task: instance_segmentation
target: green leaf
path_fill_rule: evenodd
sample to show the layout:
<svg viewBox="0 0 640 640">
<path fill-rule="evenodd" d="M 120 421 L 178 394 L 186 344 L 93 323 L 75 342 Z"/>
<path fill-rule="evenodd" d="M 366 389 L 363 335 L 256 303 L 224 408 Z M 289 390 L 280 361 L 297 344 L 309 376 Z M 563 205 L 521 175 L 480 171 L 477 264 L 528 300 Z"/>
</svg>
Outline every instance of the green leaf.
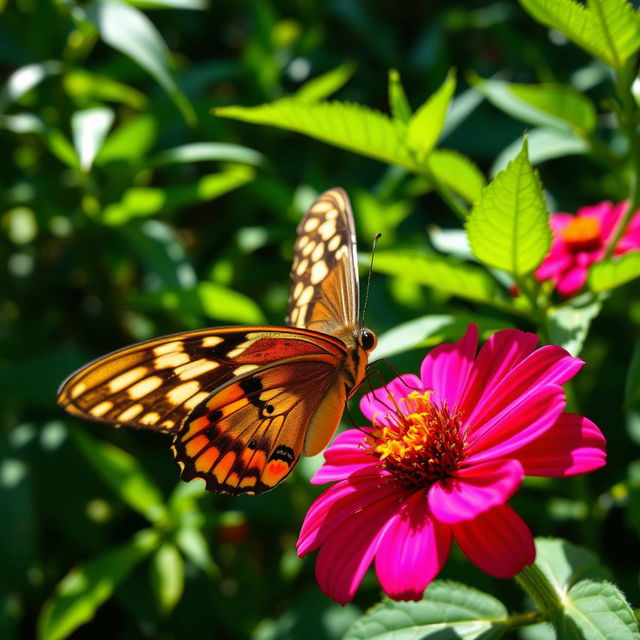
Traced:
<svg viewBox="0 0 640 640">
<path fill-rule="evenodd" d="M 98 30 L 103 41 L 110 46 L 131 58 L 151 75 L 163 88 L 173 100 L 187 122 L 191 124 L 195 122 L 196 118 L 193 108 L 186 97 L 180 90 L 170 69 L 169 60 L 169 51 L 161 35 L 151 21 L 139 10 L 118 0 L 95 0 L 86 10 L 86 17 Z"/>
<path fill-rule="evenodd" d="M 640 47 L 640 25 L 632 5 L 626 0 L 588 0 L 587 6 L 571 0 L 519 0 L 523 7 L 538 21 L 561 32 L 576 44 L 615 69 L 621 69 L 625 63 Z"/>
<path fill-rule="evenodd" d="M 513 117 L 536 126 L 560 128 L 564 130 L 570 127 L 586 133 L 592 132 L 596 125 L 597 112 L 591 100 L 572 86 L 559 84 L 513 84 L 497 80 L 487 80 L 475 77 L 473 84 L 491 103 Z"/>
<path fill-rule="evenodd" d="M 549 315 L 548 319 L 550 338 L 553 343 L 563 347 L 574 356 L 578 356 L 586 339 L 592 320 L 596 318 L 600 312 L 602 305 L 599 301 L 587 305 L 567 304 L 553 309 Z"/>
<path fill-rule="evenodd" d="M 96 471 L 124 502 L 152 522 L 167 520 L 167 512 L 161 492 L 143 470 L 136 459 L 124 451 L 107 442 L 98 442 L 81 431 L 76 429 L 73 433 L 74 439 L 79 448 L 92 465 Z"/>
<path fill-rule="evenodd" d="M 166 616 L 173 610 L 180 599 L 184 590 L 184 561 L 178 550 L 173 544 L 166 542 L 157 549 L 151 560 L 151 581 L 161 614 Z"/>
<path fill-rule="evenodd" d="M 145 94 L 130 86 L 115 80 L 106 75 L 95 74 L 85 69 L 75 68 L 64 75 L 63 82 L 66 92 L 76 100 L 85 103 L 91 103 L 95 101 L 102 101 L 117 102 L 128 106 L 136 110 L 143 110 L 148 101 Z"/>
<path fill-rule="evenodd" d="M 52 597 L 45 603 L 38 621 L 38 640 L 61 640 L 67 637 L 81 625 L 91 620 L 97 610 L 112 594 L 114 590 L 131 572 L 158 544 L 158 536 L 154 531 L 146 530 L 137 533 L 132 540 L 103 554 L 68 573 L 58 585 Z"/>
<path fill-rule="evenodd" d="M 588 285 L 591 290 L 598 293 L 623 285 L 639 277 L 640 277 L 640 251 L 634 251 L 621 256 L 598 262 L 592 265 L 589 271 L 588 280 Z"/>
<path fill-rule="evenodd" d="M 210 553 L 207 540 L 200 529 L 193 526 L 184 526 L 177 531 L 175 537 L 175 541 L 179 549 L 190 562 L 211 577 L 219 576 L 219 570 Z"/>
<path fill-rule="evenodd" d="M 637 404 L 640 399 L 640 340 L 635 341 L 631 360 L 627 372 L 625 383 L 625 407 L 629 408 Z"/>
<path fill-rule="evenodd" d="M 29 91 L 49 76 L 60 73 L 62 66 L 60 62 L 54 60 L 31 64 L 19 68 L 10 75 L 0 91 L 0 113 L 6 110 L 9 105 L 18 100 Z"/>
<path fill-rule="evenodd" d="M 436 149 L 429 156 L 426 161 L 429 170 L 441 184 L 445 185 L 468 202 L 472 204 L 479 198 L 485 185 L 485 180 L 481 171 L 471 159 L 453 150 L 441 149 Z"/>
<path fill-rule="evenodd" d="M 441 134 L 449 105 L 455 91 L 456 83 L 455 73 L 450 71 L 443 85 L 415 112 L 408 124 L 407 133 L 407 143 L 414 153 L 418 164 L 421 164 L 434 148 Z"/>
<path fill-rule="evenodd" d="M 335 101 L 314 103 L 307 103 L 294 98 L 283 98 L 272 103 L 251 107 L 232 106 L 214 109 L 215 115 L 253 123 L 269 125 L 291 131 L 295 131 L 348 150 L 389 163 L 415 170 L 415 164 L 399 133 L 398 125 L 383 113 L 355 104 Z"/>
<path fill-rule="evenodd" d="M 113 111 L 106 107 L 97 107 L 76 112 L 72 115 L 71 124 L 73 139 L 80 163 L 80 168 L 85 172 L 89 171 L 98 152 L 114 120 L 115 115 Z"/>
<path fill-rule="evenodd" d="M 466 225 L 472 251 L 478 259 L 489 266 L 504 270 L 517 277 L 530 273 L 540 264 L 548 252 L 551 244 L 551 231 L 549 225 L 549 216 L 546 207 L 539 178 L 529 162 L 526 141 L 520 153 L 483 191 L 480 199 L 474 206 Z"/>
<path fill-rule="evenodd" d="M 252 149 L 240 145 L 225 143 L 215 143 L 201 142 L 187 144 L 165 150 L 152 157 L 148 162 L 148 166 L 154 166 L 170 164 L 187 164 L 195 162 L 212 161 L 220 161 L 237 162 L 256 166 L 260 166 L 266 163 L 266 158 L 260 153 Z"/>
<path fill-rule="evenodd" d="M 128 4 L 145 9 L 153 9 L 157 8 L 164 9 L 164 8 L 183 9 L 204 10 L 208 8 L 208 4 L 207 0 L 125 0 Z"/>
<path fill-rule="evenodd" d="M 508 612 L 502 603 L 492 596 L 462 584 L 450 581 L 437 580 L 431 583 L 425 592 L 423 599 L 418 602 L 397 602 L 385 600 L 370 609 L 352 625 L 343 640 L 438 640 L 442 639 L 477 640 L 492 640 L 500 637 L 506 632 Z"/>
<path fill-rule="evenodd" d="M 212 282 L 200 282 L 197 289 L 204 312 L 209 317 L 217 320 L 245 324 L 260 324 L 265 322 L 265 318 L 259 306 L 250 298 L 236 291 Z"/>
<path fill-rule="evenodd" d="M 399 72 L 394 69 L 390 69 L 388 79 L 388 86 L 389 102 L 393 119 L 407 126 L 413 114 L 400 78 Z"/>
<path fill-rule="evenodd" d="M 142 114 L 127 121 L 116 128 L 106 139 L 95 159 L 95 165 L 105 165 L 111 162 L 139 162 L 146 156 L 156 139 L 158 126 L 156 121 L 150 114 Z"/>
<path fill-rule="evenodd" d="M 325 99 L 336 92 L 346 84 L 352 76 L 357 66 L 351 62 L 346 62 L 338 67 L 317 77 L 311 79 L 304 83 L 298 90 L 295 95 L 296 99 L 304 102 L 311 103 L 320 101 Z"/>
<path fill-rule="evenodd" d="M 510 301 L 505 292 L 486 270 L 478 266 L 464 263 L 448 257 L 433 253 L 429 253 L 412 250 L 386 250 L 376 252 L 373 267 L 374 271 L 402 277 L 406 282 L 413 282 L 435 288 L 448 293 L 478 302 L 487 303 L 502 309 L 511 309 Z"/>
</svg>

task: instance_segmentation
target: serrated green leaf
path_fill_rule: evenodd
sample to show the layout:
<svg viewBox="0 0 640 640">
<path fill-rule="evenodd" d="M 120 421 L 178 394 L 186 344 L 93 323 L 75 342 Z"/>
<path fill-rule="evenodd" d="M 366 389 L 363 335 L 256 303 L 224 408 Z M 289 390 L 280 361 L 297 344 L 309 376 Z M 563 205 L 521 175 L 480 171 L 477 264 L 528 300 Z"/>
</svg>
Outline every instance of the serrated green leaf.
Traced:
<svg viewBox="0 0 640 640">
<path fill-rule="evenodd" d="M 472 205 L 479 198 L 485 185 L 485 180 L 481 171 L 471 159 L 455 151 L 446 149 L 435 149 L 429 156 L 426 161 L 429 170 L 441 184 L 445 185 Z"/>
<path fill-rule="evenodd" d="M 72 570 L 58 585 L 52 597 L 45 603 L 38 621 L 38 640 L 61 640 L 67 637 L 77 628 L 91 619 L 99 607 L 110 597 L 114 590 L 149 553 L 158 545 L 158 534 L 150 530 L 145 530 L 137 533 L 132 540 Z"/>
<path fill-rule="evenodd" d="M 587 97 L 572 86 L 559 84 L 518 84 L 495 80 L 485 80 L 477 77 L 473 83 L 491 103 L 513 117 L 537 126 L 566 129 L 572 127 L 583 132 L 590 132 L 595 128 L 597 113 L 594 105 Z"/>
<path fill-rule="evenodd" d="M 376 252 L 373 267 L 374 271 L 401 277 L 405 280 L 435 288 L 450 294 L 502 308 L 511 308 L 508 296 L 487 271 L 478 266 L 461 262 L 445 256 L 412 250 L 386 250 Z"/>
<path fill-rule="evenodd" d="M 414 153 L 418 164 L 422 163 L 434 148 L 442 132 L 448 108 L 455 91 L 456 83 L 455 73 L 450 72 L 442 86 L 419 108 L 411 118 L 407 127 L 407 143 Z"/>
<path fill-rule="evenodd" d="M 158 607 L 162 615 L 166 615 L 170 613 L 179 601 L 184 590 L 184 562 L 182 557 L 175 545 L 167 542 L 160 546 L 152 557 L 150 566 L 151 576 L 151 583 L 153 587 Z"/>
<path fill-rule="evenodd" d="M 386 114 L 355 104 L 335 101 L 314 103 L 301 102 L 295 98 L 283 98 L 272 103 L 251 107 L 232 106 L 214 109 L 215 115 L 232 118 L 241 121 L 274 126 L 291 131 L 295 131 L 348 150 L 389 163 L 415 170 L 415 164 L 399 133 L 398 126 Z"/>
<path fill-rule="evenodd" d="M 114 112 L 106 107 L 97 107 L 76 112 L 72 115 L 71 124 L 74 144 L 79 160 L 81 169 L 85 172 L 89 171 L 115 118 Z"/>
<path fill-rule="evenodd" d="M 386 600 L 370 609 L 352 625 L 343 640 L 443 640 L 447 639 L 472 640 L 491 640 L 502 637 L 507 628 L 507 611 L 502 603 L 492 596 L 462 584 L 449 581 L 438 580 L 431 583 L 425 592 L 423 599 L 418 602 L 397 602 Z"/>
<path fill-rule="evenodd" d="M 152 522 L 157 522 L 167 518 L 167 511 L 160 491 L 146 474 L 136 459 L 131 455 L 109 443 L 97 441 L 77 429 L 73 434 L 75 442 L 96 471 L 124 502 Z"/>
<path fill-rule="evenodd" d="M 188 123 L 195 123 L 196 117 L 193 108 L 186 97 L 180 90 L 170 69 L 169 51 L 160 33 L 146 15 L 134 7 L 117 0 L 95 0 L 86 10 L 86 17 L 97 29 L 102 40 L 110 46 L 131 58 L 151 75 L 163 88 L 172 99 Z"/>
<path fill-rule="evenodd" d="M 627 61 L 640 47 L 640 24 L 630 3 L 625 0 L 588 0 L 587 6 L 571 0 L 519 0 L 523 7 L 538 21 L 561 32 L 576 44 L 615 69 L 621 69 Z"/>
<path fill-rule="evenodd" d="M 311 79 L 304 83 L 298 90 L 295 95 L 295 99 L 305 102 L 311 103 L 326 99 L 345 85 L 352 76 L 357 66 L 351 62 L 346 62 L 338 67 L 317 77 Z"/>
<path fill-rule="evenodd" d="M 544 199 L 540 180 L 528 161 L 526 141 L 520 153 L 484 190 L 469 216 L 466 226 L 472 251 L 479 260 L 489 266 L 504 270 L 517 277 L 530 273 L 540 264 L 548 252 L 551 244 L 551 231 L 549 225 L 549 216 Z"/>
<path fill-rule="evenodd" d="M 389 104 L 393 118 L 404 125 L 408 124 L 412 116 L 412 111 L 400 78 L 399 72 L 394 69 L 389 70 L 388 83 Z"/>
<path fill-rule="evenodd" d="M 578 356 L 581 350 L 589 330 L 591 322 L 599 313 L 603 304 L 599 302 L 594 302 L 588 305 L 576 306 L 569 304 L 559 307 L 550 312 L 548 319 L 550 338 L 553 343 L 563 347 L 574 356 Z"/>
<path fill-rule="evenodd" d="M 633 251 L 622 256 L 599 262 L 592 265 L 589 271 L 588 280 L 588 285 L 591 290 L 598 293 L 604 291 L 623 285 L 639 277 L 640 277 L 640 251 Z"/>
</svg>

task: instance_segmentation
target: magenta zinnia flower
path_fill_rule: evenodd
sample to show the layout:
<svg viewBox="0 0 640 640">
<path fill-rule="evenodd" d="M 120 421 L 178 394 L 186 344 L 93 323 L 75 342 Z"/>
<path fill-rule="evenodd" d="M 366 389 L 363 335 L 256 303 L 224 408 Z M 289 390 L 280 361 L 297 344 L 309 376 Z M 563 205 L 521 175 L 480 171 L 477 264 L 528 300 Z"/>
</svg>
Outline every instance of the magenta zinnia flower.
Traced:
<svg viewBox="0 0 640 640">
<path fill-rule="evenodd" d="M 538 336 L 516 330 L 501 330 L 491 337 L 476 356 L 477 328 L 472 324 L 459 342 L 437 346 L 423 361 L 420 377 L 405 374 L 362 398 L 361 409 L 373 426 L 342 432 L 325 452 L 325 462 L 311 482 L 318 483 L 336 482 L 319 496 L 306 515 L 298 542 L 299 556 L 319 548 L 316 564 L 316 577 L 323 592 L 342 604 L 352 599 L 368 567 L 375 560 L 376 573 L 385 592 L 394 599 L 417 599 L 442 567 L 448 555 L 452 538 L 472 562 L 494 577 L 512 577 L 535 559 L 534 541 L 526 524 L 507 503 L 526 475 L 561 477 L 592 471 L 605 463 L 605 440 L 597 426 L 584 417 L 563 412 L 567 401 L 561 385 L 574 376 L 584 363 L 556 345 L 536 349 Z"/>
<path fill-rule="evenodd" d="M 539 281 L 551 279 L 555 284 L 559 293 L 566 298 L 578 292 L 586 282 L 589 266 L 603 258 L 608 244 L 627 205 L 625 202 L 615 205 L 610 202 L 603 202 L 597 205 L 583 207 L 579 209 L 576 215 L 565 213 L 556 213 L 551 216 L 550 222 L 553 233 L 553 239 L 551 250 L 535 273 Z M 629 251 L 640 249 L 640 215 L 636 213 L 616 247 L 613 255 L 621 255 Z"/>
</svg>

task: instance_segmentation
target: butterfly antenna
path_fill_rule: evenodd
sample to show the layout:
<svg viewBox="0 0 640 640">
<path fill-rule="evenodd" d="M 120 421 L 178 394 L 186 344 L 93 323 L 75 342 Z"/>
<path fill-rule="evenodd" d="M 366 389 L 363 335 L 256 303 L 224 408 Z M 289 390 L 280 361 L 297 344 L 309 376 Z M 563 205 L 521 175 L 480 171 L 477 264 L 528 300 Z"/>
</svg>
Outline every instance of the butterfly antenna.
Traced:
<svg viewBox="0 0 640 640">
<path fill-rule="evenodd" d="M 373 243 L 371 255 L 371 259 L 370 266 L 368 274 L 366 291 L 362 314 L 361 319 L 361 324 L 360 328 L 362 329 L 364 325 L 366 314 L 369 296 L 370 287 L 373 263 L 377 242 L 380 237 L 382 237 L 382 233 L 378 232 L 373 239 Z"/>
</svg>

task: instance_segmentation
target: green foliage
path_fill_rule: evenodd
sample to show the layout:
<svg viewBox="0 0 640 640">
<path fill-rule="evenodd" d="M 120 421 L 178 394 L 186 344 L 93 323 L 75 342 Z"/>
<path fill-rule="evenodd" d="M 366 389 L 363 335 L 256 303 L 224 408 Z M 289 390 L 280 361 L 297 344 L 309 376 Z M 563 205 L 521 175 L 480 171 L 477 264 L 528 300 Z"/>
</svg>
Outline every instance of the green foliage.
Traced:
<svg viewBox="0 0 640 640">
<path fill-rule="evenodd" d="M 604 260 L 593 265 L 590 270 L 588 283 L 591 290 L 597 293 L 618 287 L 640 277 L 640 252 L 632 252 L 622 256 L 608 260 Z"/>
</svg>

